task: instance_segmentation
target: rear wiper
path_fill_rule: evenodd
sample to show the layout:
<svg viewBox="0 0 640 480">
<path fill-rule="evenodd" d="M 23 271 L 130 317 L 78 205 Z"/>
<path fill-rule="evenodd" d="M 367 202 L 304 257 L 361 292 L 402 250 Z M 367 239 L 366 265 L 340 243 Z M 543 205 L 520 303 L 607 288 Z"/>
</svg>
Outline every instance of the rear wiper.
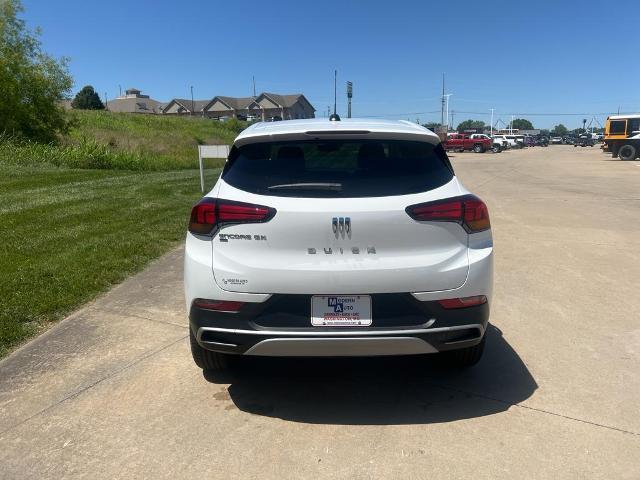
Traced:
<svg viewBox="0 0 640 480">
<path fill-rule="evenodd" d="M 291 184 L 286 184 L 274 185 L 267 187 L 270 190 L 323 190 L 342 191 L 342 183 L 293 183 Z"/>
</svg>

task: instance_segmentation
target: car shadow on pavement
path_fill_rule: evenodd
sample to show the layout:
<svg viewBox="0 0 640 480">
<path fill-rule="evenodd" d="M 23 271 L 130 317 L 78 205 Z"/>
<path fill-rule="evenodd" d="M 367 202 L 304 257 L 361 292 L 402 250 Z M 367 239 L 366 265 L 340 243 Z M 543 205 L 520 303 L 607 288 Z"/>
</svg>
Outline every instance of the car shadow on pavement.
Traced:
<svg viewBox="0 0 640 480">
<path fill-rule="evenodd" d="M 360 358 L 307 358 L 285 359 L 261 357 L 243 358 L 227 373 L 205 372 L 205 379 L 211 383 L 228 384 L 228 394 L 237 408 L 245 412 L 297 422 L 321 424 L 381 425 L 441 423 L 499 413 L 530 397 L 537 388 L 536 382 L 518 355 L 503 337 L 499 328 L 490 325 L 483 359 L 474 367 L 462 371 L 449 368 L 442 364 L 437 355 L 423 356 Z"/>
</svg>

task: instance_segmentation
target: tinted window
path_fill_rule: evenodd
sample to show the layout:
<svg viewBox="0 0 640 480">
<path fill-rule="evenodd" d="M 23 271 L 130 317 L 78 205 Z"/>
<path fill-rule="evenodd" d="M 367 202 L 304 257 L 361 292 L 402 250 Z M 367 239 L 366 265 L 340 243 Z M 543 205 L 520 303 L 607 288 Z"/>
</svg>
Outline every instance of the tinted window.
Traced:
<svg viewBox="0 0 640 480">
<path fill-rule="evenodd" d="M 619 120 L 617 121 L 612 121 L 610 122 L 610 126 L 609 133 L 612 134 L 625 134 L 626 128 L 626 120 Z"/>
<path fill-rule="evenodd" d="M 300 197 L 357 197 L 402 195 L 427 191 L 443 185 L 452 179 L 453 171 L 442 146 L 422 142 L 379 140 L 315 140 L 306 141 L 252 144 L 232 149 L 222 177 L 227 183 L 239 189 L 257 194 Z"/>
</svg>

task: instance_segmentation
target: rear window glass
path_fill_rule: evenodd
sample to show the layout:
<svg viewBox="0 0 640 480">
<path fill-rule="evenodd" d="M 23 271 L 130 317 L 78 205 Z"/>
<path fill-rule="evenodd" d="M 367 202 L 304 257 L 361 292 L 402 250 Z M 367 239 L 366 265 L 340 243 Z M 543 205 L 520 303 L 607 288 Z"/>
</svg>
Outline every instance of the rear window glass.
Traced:
<svg viewBox="0 0 640 480">
<path fill-rule="evenodd" d="M 423 142 L 391 140 L 312 140 L 306 141 L 263 143 L 252 144 L 232 149 L 222 177 L 227 183 L 239 189 L 256 194 L 280 196 L 330 198 L 402 195 L 423 192 L 442 186 L 452 179 L 453 171 L 442 146 Z"/>
</svg>

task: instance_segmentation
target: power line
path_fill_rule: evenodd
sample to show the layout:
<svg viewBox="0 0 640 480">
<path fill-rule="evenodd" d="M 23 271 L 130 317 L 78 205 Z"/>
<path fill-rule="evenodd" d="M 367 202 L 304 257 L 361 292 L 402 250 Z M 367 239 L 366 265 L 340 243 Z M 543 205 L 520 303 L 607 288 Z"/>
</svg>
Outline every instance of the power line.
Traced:
<svg viewBox="0 0 640 480">
<path fill-rule="evenodd" d="M 580 113 L 568 113 L 564 112 L 548 113 L 534 112 L 536 113 L 510 112 L 500 112 L 502 115 L 511 116 L 511 115 L 516 116 L 586 116 L 601 115 L 599 116 L 617 114 L 614 112 L 605 112 L 595 113 L 591 112 L 587 113 L 584 112 Z M 490 115 L 490 113 L 486 112 L 462 111 L 458 110 L 455 112 L 460 113 L 478 115 Z M 633 112 L 622 112 L 622 114 L 627 114 Z"/>
</svg>

